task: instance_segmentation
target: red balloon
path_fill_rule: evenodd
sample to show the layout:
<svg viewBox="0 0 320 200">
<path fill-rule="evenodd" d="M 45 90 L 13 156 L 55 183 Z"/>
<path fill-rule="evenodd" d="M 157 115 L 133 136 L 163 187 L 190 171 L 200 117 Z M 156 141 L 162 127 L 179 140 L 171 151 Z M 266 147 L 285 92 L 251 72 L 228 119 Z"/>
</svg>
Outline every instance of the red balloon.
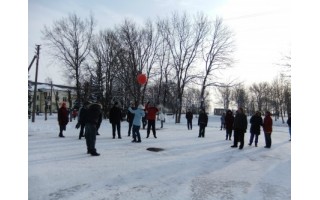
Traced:
<svg viewBox="0 0 320 200">
<path fill-rule="evenodd" d="M 142 85 L 146 83 L 147 82 L 147 78 L 145 74 L 139 74 L 137 77 L 137 79 L 138 83 Z"/>
</svg>

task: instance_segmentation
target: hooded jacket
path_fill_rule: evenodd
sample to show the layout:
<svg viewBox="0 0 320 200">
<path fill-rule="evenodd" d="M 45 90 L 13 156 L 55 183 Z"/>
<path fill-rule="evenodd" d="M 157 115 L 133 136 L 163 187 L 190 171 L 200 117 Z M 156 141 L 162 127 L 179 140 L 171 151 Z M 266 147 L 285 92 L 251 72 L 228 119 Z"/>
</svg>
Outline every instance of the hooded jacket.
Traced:
<svg viewBox="0 0 320 200">
<path fill-rule="evenodd" d="M 143 107 L 142 109 L 140 106 L 135 110 L 134 110 L 130 107 L 128 108 L 129 112 L 132 112 L 130 113 L 134 114 L 133 123 L 133 125 L 137 126 L 141 126 L 141 121 L 142 117 L 146 116 L 145 115 L 145 111 L 144 113 Z"/>
</svg>

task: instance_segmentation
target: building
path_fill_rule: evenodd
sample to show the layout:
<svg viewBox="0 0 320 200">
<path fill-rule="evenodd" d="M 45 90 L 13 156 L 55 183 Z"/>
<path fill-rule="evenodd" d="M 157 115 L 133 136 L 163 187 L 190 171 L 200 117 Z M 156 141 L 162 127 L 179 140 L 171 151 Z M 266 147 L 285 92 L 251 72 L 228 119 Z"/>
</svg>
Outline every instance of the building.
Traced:
<svg viewBox="0 0 320 200">
<path fill-rule="evenodd" d="M 221 115 L 226 112 L 226 110 L 222 108 L 214 108 L 214 115 Z"/>
<path fill-rule="evenodd" d="M 68 98 L 70 94 L 72 107 L 74 107 L 75 102 L 77 97 L 76 94 L 76 89 L 75 87 L 59 85 L 47 83 L 39 83 L 38 81 L 37 85 L 36 98 L 36 113 L 44 113 L 46 108 L 47 108 L 47 112 L 53 112 L 53 113 L 57 112 L 58 108 L 61 106 L 62 102 L 66 102 L 67 108 L 70 108 L 70 103 L 69 98 Z M 29 82 L 29 86 L 32 86 L 29 88 L 29 92 L 31 95 L 31 102 L 33 102 L 34 88 L 34 82 L 30 81 Z M 31 103 L 28 108 L 29 112 L 32 112 L 33 106 L 32 108 L 32 103 Z"/>
</svg>

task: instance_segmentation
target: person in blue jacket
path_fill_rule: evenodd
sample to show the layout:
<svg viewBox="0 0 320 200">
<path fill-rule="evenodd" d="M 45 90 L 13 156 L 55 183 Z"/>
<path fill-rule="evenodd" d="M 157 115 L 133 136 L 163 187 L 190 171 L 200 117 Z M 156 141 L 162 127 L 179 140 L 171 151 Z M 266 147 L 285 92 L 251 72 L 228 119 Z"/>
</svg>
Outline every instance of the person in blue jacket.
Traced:
<svg viewBox="0 0 320 200">
<path fill-rule="evenodd" d="M 144 108 L 144 106 L 140 104 L 137 109 L 133 110 L 130 106 L 128 109 L 133 115 L 134 113 L 133 124 L 132 130 L 133 138 L 132 142 L 135 143 L 141 143 L 141 138 L 139 130 L 140 130 L 141 123 L 142 117 L 146 116 L 145 115 Z"/>
</svg>

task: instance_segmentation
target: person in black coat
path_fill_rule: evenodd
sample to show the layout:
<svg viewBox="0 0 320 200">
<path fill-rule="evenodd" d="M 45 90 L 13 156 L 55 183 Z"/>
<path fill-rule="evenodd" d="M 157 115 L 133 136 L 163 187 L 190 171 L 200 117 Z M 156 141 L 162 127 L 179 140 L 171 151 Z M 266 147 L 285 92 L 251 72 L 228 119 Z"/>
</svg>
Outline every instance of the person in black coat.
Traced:
<svg viewBox="0 0 320 200">
<path fill-rule="evenodd" d="M 240 142 L 239 150 L 240 149 L 242 149 L 244 145 L 244 137 L 247 127 L 247 117 L 244 113 L 243 108 L 239 107 L 236 114 L 234 121 L 233 127 L 234 131 L 234 144 L 230 147 L 234 148 L 238 147 L 238 142 Z"/>
<path fill-rule="evenodd" d="M 208 120 L 208 116 L 203 108 L 202 110 L 201 108 L 198 120 L 199 132 L 199 136 L 197 137 L 205 137 L 205 127 L 207 126 Z"/>
<path fill-rule="evenodd" d="M 290 112 L 287 120 L 287 122 L 289 129 L 289 133 L 290 137 L 289 141 L 291 141 L 291 114 Z"/>
<path fill-rule="evenodd" d="M 120 110 L 118 102 L 115 102 L 113 107 L 110 109 L 109 116 L 109 120 L 112 125 L 112 131 L 113 139 L 115 139 L 115 134 L 117 129 L 118 139 L 121 139 L 121 125 L 122 117 L 121 108 Z"/>
<path fill-rule="evenodd" d="M 231 110 L 227 110 L 225 118 L 225 122 L 226 134 L 226 140 L 229 140 L 227 139 L 231 140 L 232 132 L 233 128 L 234 118 L 233 114 Z"/>
<path fill-rule="evenodd" d="M 90 104 L 87 100 L 82 106 L 79 111 L 78 119 L 78 123 L 76 125 L 77 130 L 80 126 L 79 139 L 80 141 L 81 137 L 84 137 L 85 120 L 86 110 L 87 112 L 87 106 Z"/>
<path fill-rule="evenodd" d="M 85 126 L 85 134 L 87 149 L 87 153 L 92 155 L 93 156 L 98 156 L 101 154 L 97 153 L 95 146 L 96 141 L 97 129 L 100 125 L 102 121 L 102 117 L 101 106 L 100 104 L 93 103 L 87 106 L 87 108 L 86 115 L 84 116 Z"/>
<path fill-rule="evenodd" d="M 263 120 L 261 116 L 261 112 L 257 111 L 256 112 L 250 119 L 250 125 L 251 123 L 250 132 L 250 136 L 249 145 L 251 146 L 253 142 L 253 139 L 255 139 L 255 147 L 257 147 L 258 142 L 258 138 L 260 134 L 260 126 L 263 126 Z"/>
<path fill-rule="evenodd" d="M 188 111 L 186 114 L 187 124 L 188 130 L 192 130 L 192 124 L 193 114 L 189 108 Z"/>
<path fill-rule="evenodd" d="M 133 124 L 134 114 L 132 113 L 128 110 L 127 113 L 127 122 L 129 123 L 128 132 L 128 138 L 131 134 L 132 126 Z M 130 105 L 131 109 L 135 109 L 135 107 L 133 103 L 131 101 Z"/>
</svg>

